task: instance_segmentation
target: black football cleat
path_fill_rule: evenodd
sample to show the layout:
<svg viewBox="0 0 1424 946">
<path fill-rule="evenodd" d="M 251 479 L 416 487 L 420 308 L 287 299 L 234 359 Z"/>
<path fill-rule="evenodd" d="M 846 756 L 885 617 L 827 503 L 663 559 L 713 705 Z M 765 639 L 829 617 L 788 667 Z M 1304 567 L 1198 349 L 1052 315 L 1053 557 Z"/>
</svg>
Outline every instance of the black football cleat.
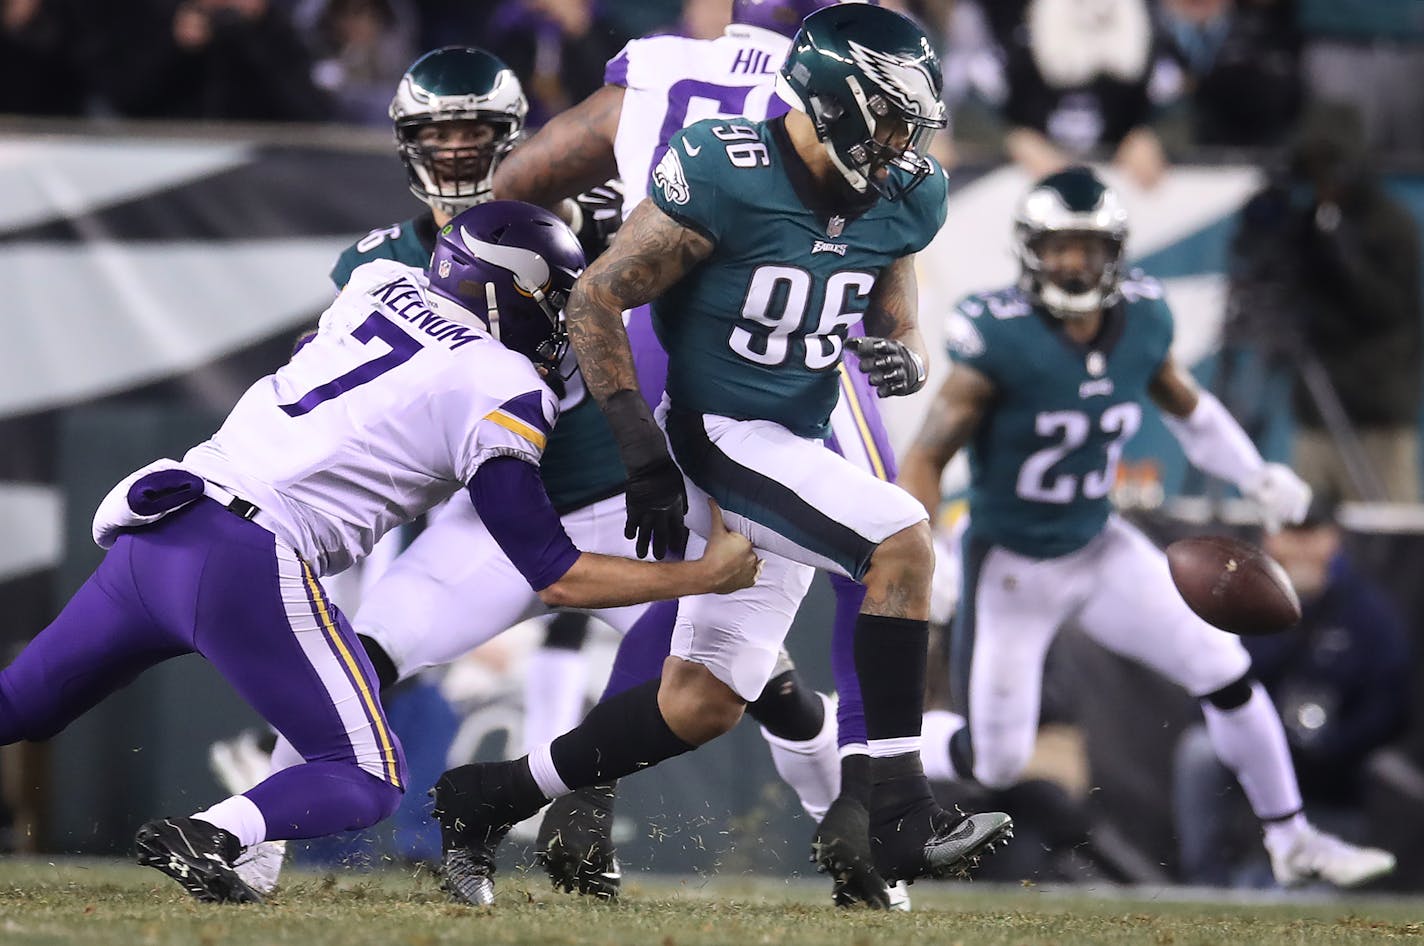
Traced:
<svg viewBox="0 0 1424 946">
<path fill-rule="evenodd" d="M 812 859 L 818 871 L 829 875 L 833 881 L 832 896 L 836 907 L 850 907 L 862 904 L 872 909 L 889 909 L 891 904 L 889 887 L 875 867 L 871 856 L 868 813 L 862 802 L 847 796 L 840 796 L 833 801 L 819 825 L 812 839 Z"/>
<path fill-rule="evenodd" d="M 613 808 L 616 797 L 616 783 L 585 787 L 557 799 L 551 804 L 541 823 L 536 842 L 536 859 L 543 866 L 555 888 L 612 902 L 617 900 L 621 890 L 622 875 L 612 840 Z"/>
<path fill-rule="evenodd" d="M 454 901 L 476 906 L 491 906 L 495 901 L 494 875 L 497 848 L 514 824 L 535 813 L 543 803 L 542 797 L 531 807 L 514 802 L 514 762 L 468 764 L 452 769 L 443 774 L 431 792 L 434 798 L 433 814 L 441 825 L 443 875 L 441 884 Z"/>
<path fill-rule="evenodd" d="M 241 853 L 240 843 L 232 833 L 200 820 L 191 818 L 170 818 L 148 822 L 140 828 L 135 837 L 137 863 L 165 873 L 179 883 L 194 898 L 203 902 L 262 903 L 263 897 L 239 877 L 232 865 Z"/>
<path fill-rule="evenodd" d="M 870 833 L 875 865 L 887 880 L 912 882 L 918 878 L 943 879 L 968 876 L 983 854 L 992 853 L 998 844 L 1012 838 L 1012 820 L 1006 813 L 994 812 L 959 815 L 945 810 L 930 801 L 897 817 L 876 819 Z"/>
</svg>

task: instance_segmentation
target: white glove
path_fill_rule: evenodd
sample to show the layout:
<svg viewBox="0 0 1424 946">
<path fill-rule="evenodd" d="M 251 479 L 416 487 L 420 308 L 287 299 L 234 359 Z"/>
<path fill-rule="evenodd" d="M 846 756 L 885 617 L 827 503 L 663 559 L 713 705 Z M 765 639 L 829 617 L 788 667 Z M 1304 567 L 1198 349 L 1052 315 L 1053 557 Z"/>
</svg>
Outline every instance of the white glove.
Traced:
<svg viewBox="0 0 1424 946">
<path fill-rule="evenodd" d="M 1254 474 L 1241 484 L 1243 495 L 1259 504 L 1263 527 L 1269 532 L 1279 531 L 1283 524 L 1296 524 L 1304 520 L 1312 499 L 1312 488 L 1287 466 L 1276 463 L 1266 463 Z"/>
</svg>

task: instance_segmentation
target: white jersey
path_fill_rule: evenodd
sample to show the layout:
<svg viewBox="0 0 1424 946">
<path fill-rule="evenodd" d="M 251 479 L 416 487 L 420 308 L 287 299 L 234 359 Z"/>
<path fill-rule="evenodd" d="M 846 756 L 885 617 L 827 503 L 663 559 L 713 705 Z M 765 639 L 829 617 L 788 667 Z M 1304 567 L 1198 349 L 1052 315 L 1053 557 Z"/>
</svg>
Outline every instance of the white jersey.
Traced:
<svg viewBox="0 0 1424 946">
<path fill-rule="evenodd" d="M 605 83 L 626 87 L 614 148 L 619 174 L 625 186 L 624 215 L 647 196 L 650 174 L 666 150 L 668 139 L 680 129 L 701 120 L 718 117 L 745 117 L 758 121 L 784 113 L 788 106 L 774 93 L 774 80 L 790 46 L 790 39 L 769 29 L 733 24 L 716 40 L 699 40 L 675 36 L 658 36 L 631 40 L 605 68 Z"/>
<path fill-rule="evenodd" d="M 317 334 L 282 369 L 251 386 L 212 439 L 189 450 L 182 466 L 261 508 L 274 528 L 321 574 L 337 573 L 363 557 L 386 531 L 421 514 L 468 482 L 484 460 L 509 455 L 537 464 L 557 414 L 557 402 L 528 359 L 500 345 L 476 320 L 433 306 L 422 270 L 378 259 L 356 268 L 344 290 L 322 316 Z"/>
</svg>

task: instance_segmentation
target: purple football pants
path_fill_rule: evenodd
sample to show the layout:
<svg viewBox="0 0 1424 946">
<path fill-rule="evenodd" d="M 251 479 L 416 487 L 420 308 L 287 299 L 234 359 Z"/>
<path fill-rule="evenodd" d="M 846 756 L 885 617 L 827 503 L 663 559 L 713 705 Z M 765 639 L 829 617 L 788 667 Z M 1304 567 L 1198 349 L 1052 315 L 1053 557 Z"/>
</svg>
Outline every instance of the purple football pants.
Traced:
<svg viewBox="0 0 1424 946">
<path fill-rule="evenodd" d="M 865 594 L 864 587 L 851 579 L 830 575 L 836 598 L 831 650 L 833 680 L 838 696 L 838 746 L 863 745 L 867 742 L 862 695 L 854 661 L 854 629 Z M 660 675 L 664 659 L 668 656 L 676 613 L 676 602 L 659 602 L 650 607 L 622 639 L 603 699 Z M 861 442 L 855 453 L 878 457 L 881 467 L 876 473 L 893 482 L 896 472 L 893 454 L 878 412 L 877 397 L 864 374 L 856 369 L 844 373 L 842 396 L 855 398 L 862 423 L 854 434 Z M 627 329 L 641 390 L 653 409 L 663 400 L 668 358 L 656 338 L 647 305 L 631 311 Z M 849 445 L 841 445 L 834 436 L 827 445 L 843 455 L 851 455 Z M 863 327 L 856 325 L 851 334 L 864 335 Z"/>
<path fill-rule="evenodd" d="M 254 709 L 293 743 L 307 762 L 278 772 L 245 794 L 265 817 L 268 839 L 309 838 L 373 825 L 395 810 L 406 782 L 405 759 L 378 700 L 377 678 L 345 617 L 330 603 L 309 565 L 269 531 L 204 498 L 143 529 L 121 535 L 95 572 L 57 616 L 0 675 L 0 744 L 48 738 L 151 665 L 194 651 L 212 663 Z"/>
</svg>

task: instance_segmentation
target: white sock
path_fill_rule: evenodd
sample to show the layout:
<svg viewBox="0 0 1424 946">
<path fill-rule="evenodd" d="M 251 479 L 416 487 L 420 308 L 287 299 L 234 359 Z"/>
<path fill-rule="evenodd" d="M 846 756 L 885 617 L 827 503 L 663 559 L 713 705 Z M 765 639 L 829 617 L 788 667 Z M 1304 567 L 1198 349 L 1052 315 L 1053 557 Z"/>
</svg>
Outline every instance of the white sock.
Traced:
<svg viewBox="0 0 1424 946">
<path fill-rule="evenodd" d="M 1281 818 L 1301 810 L 1302 801 L 1280 718 L 1263 686 L 1253 681 L 1249 701 L 1234 709 L 1223 711 L 1206 701 L 1202 703 L 1208 734 L 1220 761 L 1235 774 L 1256 816 L 1263 821 Z"/>
<path fill-rule="evenodd" d="M 562 648 L 539 647 L 531 656 L 526 676 L 524 743 L 526 752 L 532 752 L 533 748 L 544 744 L 573 728 L 582 720 L 587 699 L 588 674 L 585 658 L 581 652 Z"/>
<path fill-rule="evenodd" d="M 204 811 L 196 813 L 192 817 L 232 833 L 244 849 L 265 840 L 267 831 L 265 819 L 260 810 L 250 799 L 243 795 L 233 795 Z"/>
<path fill-rule="evenodd" d="M 530 770 L 536 784 L 546 799 L 553 799 L 570 793 L 571 789 L 567 785 L 557 771 L 551 757 L 551 740 L 531 750 L 528 755 L 528 759 Z"/>
<path fill-rule="evenodd" d="M 822 730 L 813 739 L 798 742 L 781 739 L 762 727 L 761 732 L 769 747 L 774 765 L 779 775 L 796 793 L 804 809 L 813 821 L 819 822 L 840 791 L 840 755 L 837 745 L 837 729 L 835 703 L 824 694 L 818 693 L 826 712 Z"/>
<path fill-rule="evenodd" d="M 1263 825 L 1263 833 L 1268 844 L 1272 847 L 1288 847 L 1291 838 L 1308 828 L 1309 824 L 1303 812 L 1299 812 L 1289 818 L 1268 822 Z"/>
<path fill-rule="evenodd" d="M 921 744 L 921 735 L 917 735 L 883 739 L 869 739 L 866 744 L 867 752 L 872 758 L 885 758 L 916 753 L 920 752 Z"/>
<path fill-rule="evenodd" d="M 958 781 L 963 777 L 955 771 L 949 750 L 950 737 L 965 725 L 965 719 L 956 713 L 940 710 L 931 710 L 923 715 L 921 760 L 926 776 L 933 781 Z"/>
</svg>

